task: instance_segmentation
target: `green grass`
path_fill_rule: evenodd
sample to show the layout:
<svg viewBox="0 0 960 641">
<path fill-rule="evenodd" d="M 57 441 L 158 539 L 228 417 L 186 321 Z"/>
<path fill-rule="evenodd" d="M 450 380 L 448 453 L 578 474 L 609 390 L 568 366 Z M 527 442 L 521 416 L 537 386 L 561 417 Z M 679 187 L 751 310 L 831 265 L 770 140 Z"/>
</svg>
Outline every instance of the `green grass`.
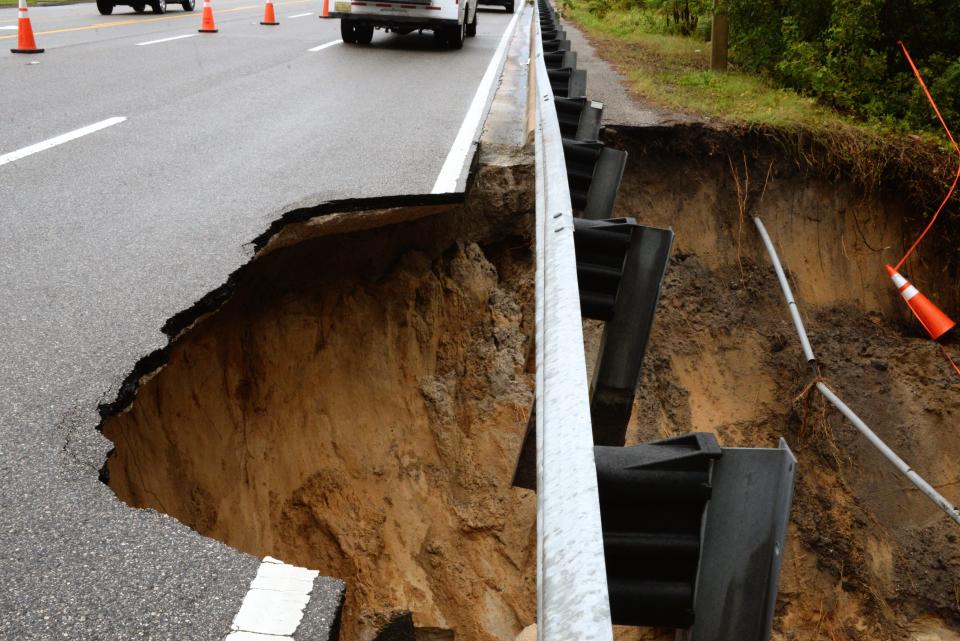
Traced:
<svg viewBox="0 0 960 641">
<path fill-rule="evenodd" d="M 712 125 L 728 126 L 737 136 L 740 128 L 752 129 L 779 146 L 797 166 L 832 179 L 840 172 L 869 192 L 892 186 L 912 202 L 938 204 L 956 171 L 956 157 L 944 137 L 932 132 L 908 132 L 894 123 L 858 120 L 789 89 L 778 87 L 768 78 L 732 69 L 724 73 L 710 71 L 710 43 L 706 41 L 706 24 L 700 24 L 693 36 L 676 35 L 665 17 L 647 9 L 610 8 L 608 4 L 625 0 L 557 0 L 565 18 L 580 26 L 602 57 L 619 69 L 634 96 L 652 106 L 709 120 Z M 603 6 L 602 14 L 590 9 Z"/>
<path fill-rule="evenodd" d="M 633 9 L 609 9 L 601 15 L 590 11 L 589 0 L 563 0 L 564 15 L 583 28 L 602 56 L 617 66 L 628 81 L 633 92 L 648 103 L 670 110 L 744 124 L 831 130 L 852 128 L 882 134 L 888 130 L 885 125 L 856 121 L 791 90 L 779 88 L 765 78 L 733 70 L 723 73 L 709 71 L 710 44 L 695 36 L 669 35 L 666 20 L 649 10 Z"/>
</svg>

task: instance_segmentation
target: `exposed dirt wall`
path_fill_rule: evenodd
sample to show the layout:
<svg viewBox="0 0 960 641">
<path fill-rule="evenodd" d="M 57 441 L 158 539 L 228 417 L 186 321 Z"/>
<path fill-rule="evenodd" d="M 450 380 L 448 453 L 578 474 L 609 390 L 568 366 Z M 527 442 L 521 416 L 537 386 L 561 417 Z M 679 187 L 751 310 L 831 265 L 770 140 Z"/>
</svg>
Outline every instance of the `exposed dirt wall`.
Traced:
<svg viewBox="0 0 960 641">
<path fill-rule="evenodd" d="M 775 639 L 956 639 L 960 626 L 960 561 L 956 525 L 904 480 L 856 431 L 808 387 L 815 377 L 806 366 L 774 273 L 749 216 L 754 210 L 762 216 L 788 271 L 825 378 L 883 438 L 955 503 L 960 496 L 960 380 L 911 318 L 882 270 L 884 262 L 895 262 L 918 227 L 917 204 L 905 202 L 892 193 L 867 194 L 840 174 L 830 177 L 805 174 L 784 159 L 774 144 L 745 144 L 742 140 L 696 145 L 689 131 L 678 127 L 675 139 L 622 130 L 612 140 L 632 153 L 615 213 L 648 224 L 673 227 L 676 233 L 675 252 L 667 273 L 629 436 L 631 443 L 695 430 L 715 432 L 724 446 L 775 446 L 779 435 L 787 438 L 798 457 L 795 499 L 775 624 Z M 937 259 L 945 244 L 935 233 L 905 270 L 927 294 L 956 315 L 960 310 L 956 274 Z M 734 171 L 746 193 L 746 173 L 750 180 L 747 216 L 742 218 Z M 588 358 L 600 332 L 591 322 Z M 772 161 L 773 169 L 761 201 L 764 180 Z"/>
<path fill-rule="evenodd" d="M 334 219 L 305 220 L 273 239 L 235 283 L 230 298 L 215 312 L 196 321 L 171 344 L 164 368 L 141 380 L 135 404 L 104 422 L 103 433 L 117 445 L 108 462 L 109 484 L 128 505 L 163 510 L 204 534 L 256 555 L 267 554 L 344 579 L 348 585 L 341 636 L 349 641 L 374 639 L 391 620 L 394 634 L 409 610 L 419 639 L 510 640 L 535 618 L 535 496 L 509 485 L 532 398 L 532 378 L 526 364 L 533 319 L 528 200 L 504 173 L 481 174 L 479 181 L 489 180 L 505 189 L 492 201 L 483 198 L 433 211 L 356 212 L 351 224 L 367 215 L 394 223 L 385 227 L 317 237 Z"/>
<path fill-rule="evenodd" d="M 302 218 L 258 245 L 259 259 L 235 279 L 220 311 L 182 321 L 163 368 L 141 377 L 138 398 L 112 407 L 102 429 L 118 445 L 109 462 L 110 484 L 130 505 L 164 510 L 202 532 L 254 554 L 271 554 L 348 580 L 344 639 L 370 641 L 383 629 L 400 630 L 409 610 L 420 641 L 509 640 L 534 619 L 534 496 L 508 487 L 531 401 L 532 274 L 529 176 L 482 167 L 466 204 Z M 895 184 L 868 193 L 854 177 L 800 167 L 772 139 L 678 128 L 607 131 L 611 143 L 632 152 L 615 214 L 674 229 L 677 235 L 628 436 L 629 444 L 692 431 L 714 431 L 724 446 L 773 446 L 784 435 L 799 457 L 794 504 L 774 628 L 776 640 L 948 641 L 960 638 L 960 562 L 956 526 L 908 484 L 815 392 L 773 271 L 749 217 L 759 212 L 780 250 L 820 361 L 820 373 L 889 444 L 954 502 L 960 501 L 960 382 L 905 309 L 882 269 L 896 260 L 922 224 L 925 204 L 906 200 Z M 904 271 L 949 313 L 960 315 L 956 252 L 949 235 L 935 231 Z M 618 638 L 672 638 L 672 632 L 618 630 Z M 587 322 L 587 361 L 596 356 L 599 327 Z"/>
</svg>

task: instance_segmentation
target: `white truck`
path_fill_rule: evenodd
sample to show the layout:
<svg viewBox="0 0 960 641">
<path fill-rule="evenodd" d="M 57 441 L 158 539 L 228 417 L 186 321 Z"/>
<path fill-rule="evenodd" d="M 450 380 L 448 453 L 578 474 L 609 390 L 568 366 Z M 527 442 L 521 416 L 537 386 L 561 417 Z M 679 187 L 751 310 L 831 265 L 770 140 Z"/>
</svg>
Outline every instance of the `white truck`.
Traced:
<svg viewBox="0 0 960 641">
<path fill-rule="evenodd" d="M 476 35 L 477 23 L 476 0 L 327 0 L 333 4 L 333 10 L 328 12 L 326 17 L 340 20 L 342 38 L 345 43 L 365 45 L 371 43 L 375 28 L 400 34 L 408 34 L 415 31 L 432 30 L 438 43 L 451 49 L 462 49 L 464 38 Z"/>
</svg>

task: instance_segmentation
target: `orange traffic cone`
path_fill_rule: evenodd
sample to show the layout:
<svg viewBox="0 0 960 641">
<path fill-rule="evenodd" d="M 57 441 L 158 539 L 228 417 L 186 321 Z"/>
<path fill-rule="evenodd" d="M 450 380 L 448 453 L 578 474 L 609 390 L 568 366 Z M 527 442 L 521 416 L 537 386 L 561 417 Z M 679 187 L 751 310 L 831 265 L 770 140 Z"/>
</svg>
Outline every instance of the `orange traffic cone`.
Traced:
<svg viewBox="0 0 960 641">
<path fill-rule="evenodd" d="M 323 0 L 322 11 L 321 17 L 325 17 L 323 18 L 329 17 L 329 0 Z"/>
<path fill-rule="evenodd" d="M 920 292 L 890 265 L 886 265 L 886 271 L 911 310 L 929 334 L 932 340 L 936 340 L 957 324 L 953 321 Z"/>
<path fill-rule="evenodd" d="M 204 0 L 203 5 L 202 14 L 201 27 L 198 31 L 202 33 L 217 33 L 218 30 L 215 25 L 212 7 L 211 0 Z"/>
<path fill-rule="evenodd" d="M 28 14 L 28 9 L 26 0 L 19 0 L 18 23 L 18 40 L 17 47 L 10 50 L 14 53 L 42 53 L 45 49 L 37 48 L 34 37 L 30 20 Z"/>
<path fill-rule="evenodd" d="M 259 23 L 262 25 L 267 25 L 272 26 L 280 24 L 276 19 L 272 0 L 266 0 L 264 11 L 264 15 L 263 20 Z"/>
</svg>

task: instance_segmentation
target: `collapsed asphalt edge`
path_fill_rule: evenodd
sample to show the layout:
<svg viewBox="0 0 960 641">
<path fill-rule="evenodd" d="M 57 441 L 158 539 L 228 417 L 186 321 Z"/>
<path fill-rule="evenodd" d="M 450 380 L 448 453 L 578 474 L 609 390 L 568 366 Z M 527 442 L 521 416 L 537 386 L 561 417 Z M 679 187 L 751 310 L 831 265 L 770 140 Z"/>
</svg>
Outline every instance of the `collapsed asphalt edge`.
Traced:
<svg viewBox="0 0 960 641">
<path fill-rule="evenodd" d="M 465 202 L 465 193 L 456 193 L 402 195 L 355 198 L 327 201 L 314 206 L 297 208 L 284 213 L 249 243 L 253 250 L 251 258 L 230 274 L 222 285 L 210 291 L 188 307 L 172 315 L 160 329 L 169 338 L 166 345 L 140 358 L 120 385 L 113 401 L 101 403 L 96 407 L 101 419 L 96 430 L 101 432 L 107 419 L 126 410 L 135 400 L 141 379 L 163 367 L 167 363 L 172 342 L 183 331 L 188 328 L 201 317 L 217 310 L 231 297 L 242 277 L 268 243 L 288 226 L 331 215 L 370 210 L 391 208 L 461 204 Z M 98 474 L 102 482 L 109 483 L 106 459 Z"/>
</svg>

